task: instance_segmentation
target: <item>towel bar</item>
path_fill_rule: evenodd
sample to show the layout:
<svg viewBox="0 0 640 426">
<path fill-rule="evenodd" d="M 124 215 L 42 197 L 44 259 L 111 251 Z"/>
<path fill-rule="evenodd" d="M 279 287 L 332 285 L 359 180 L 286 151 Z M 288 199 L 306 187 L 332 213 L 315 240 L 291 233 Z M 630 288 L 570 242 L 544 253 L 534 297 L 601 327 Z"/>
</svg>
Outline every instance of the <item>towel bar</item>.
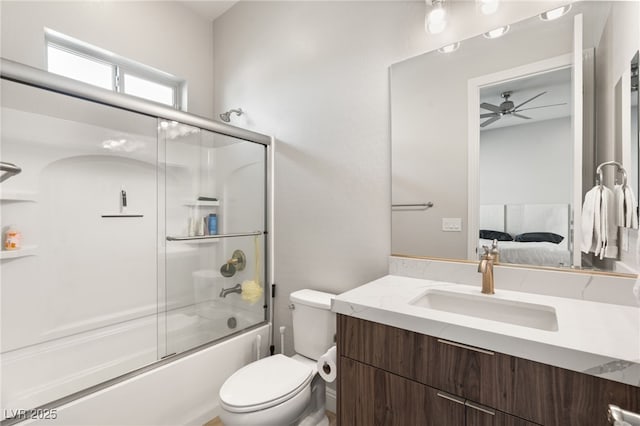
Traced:
<svg viewBox="0 0 640 426">
<path fill-rule="evenodd" d="M 392 204 L 391 208 L 410 208 L 415 207 L 419 208 L 426 209 L 430 208 L 434 206 L 433 202 L 426 202 L 426 203 L 406 204 Z"/>
<path fill-rule="evenodd" d="M 625 186 L 627 185 L 627 173 L 625 169 L 620 162 L 613 161 L 609 161 L 600 164 L 596 170 L 596 186 L 600 185 L 601 187 L 603 184 L 603 176 L 602 167 L 610 165 L 616 166 L 617 171 L 621 172 L 623 176 L 623 180 L 622 185 Z"/>
</svg>

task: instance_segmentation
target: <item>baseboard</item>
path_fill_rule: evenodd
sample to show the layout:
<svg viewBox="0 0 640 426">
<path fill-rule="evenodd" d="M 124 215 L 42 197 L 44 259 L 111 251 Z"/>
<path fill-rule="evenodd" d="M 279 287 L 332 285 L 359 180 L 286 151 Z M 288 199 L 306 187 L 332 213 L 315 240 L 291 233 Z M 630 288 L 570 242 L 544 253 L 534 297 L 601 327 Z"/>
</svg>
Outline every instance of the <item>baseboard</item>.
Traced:
<svg viewBox="0 0 640 426">
<path fill-rule="evenodd" d="M 336 390 L 328 387 L 326 389 L 326 410 L 331 411 L 329 412 L 336 413 L 337 411 L 337 395 Z"/>
</svg>

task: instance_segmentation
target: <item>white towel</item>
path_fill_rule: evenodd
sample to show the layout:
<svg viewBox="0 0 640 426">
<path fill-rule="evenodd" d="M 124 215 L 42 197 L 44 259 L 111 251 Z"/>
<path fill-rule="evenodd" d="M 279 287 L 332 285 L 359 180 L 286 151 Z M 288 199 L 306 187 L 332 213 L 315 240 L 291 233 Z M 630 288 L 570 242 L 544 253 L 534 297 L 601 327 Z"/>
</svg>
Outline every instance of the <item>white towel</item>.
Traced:
<svg viewBox="0 0 640 426">
<path fill-rule="evenodd" d="M 625 207 L 625 195 L 624 186 L 616 184 L 613 191 L 614 195 L 615 203 L 615 222 L 617 226 L 624 227 L 626 222 Z"/>
<path fill-rule="evenodd" d="M 603 186 L 601 196 L 601 216 L 602 248 L 599 253 L 600 259 L 604 257 L 611 258 L 617 258 L 618 254 L 617 237 L 618 229 L 615 218 L 615 200 L 614 193 L 607 187 Z"/>
<path fill-rule="evenodd" d="M 638 229 L 638 207 L 637 202 L 634 195 L 631 187 L 625 184 L 624 191 L 625 219 L 625 227 L 634 229 Z"/>
<path fill-rule="evenodd" d="M 600 227 L 595 225 L 600 223 L 600 187 L 597 186 L 586 192 L 582 210 L 581 239 L 581 251 L 585 253 L 595 252 L 595 242 L 599 239 Z M 598 213 L 598 217 L 596 221 L 596 211 Z"/>
</svg>

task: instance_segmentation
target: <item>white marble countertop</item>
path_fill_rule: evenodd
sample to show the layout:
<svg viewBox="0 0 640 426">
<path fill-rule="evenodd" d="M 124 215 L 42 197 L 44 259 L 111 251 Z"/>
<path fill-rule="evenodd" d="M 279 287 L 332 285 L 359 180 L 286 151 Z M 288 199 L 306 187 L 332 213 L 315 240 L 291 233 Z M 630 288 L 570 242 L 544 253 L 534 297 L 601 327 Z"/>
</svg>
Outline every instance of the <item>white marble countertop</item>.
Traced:
<svg viewBox="0 0 640 426">
<path fill-rule="evenodd" d="M 543 363 L 585 373 L 640 387 L 640 308 L 559 297 L 503 290 L 496 284 L 496 295 L 482 295 L 479 287 L 391 275 L 379 279 L 339 295 L 334 299 L 332 308 L 334 312 L 413 331 Z M 558 327 L 557 331 L 550 331 L 447 312 L 410 304 L 428 291 L 434 289 L 483 297 L 550 306 L 556 310 Z"/>
</svg>

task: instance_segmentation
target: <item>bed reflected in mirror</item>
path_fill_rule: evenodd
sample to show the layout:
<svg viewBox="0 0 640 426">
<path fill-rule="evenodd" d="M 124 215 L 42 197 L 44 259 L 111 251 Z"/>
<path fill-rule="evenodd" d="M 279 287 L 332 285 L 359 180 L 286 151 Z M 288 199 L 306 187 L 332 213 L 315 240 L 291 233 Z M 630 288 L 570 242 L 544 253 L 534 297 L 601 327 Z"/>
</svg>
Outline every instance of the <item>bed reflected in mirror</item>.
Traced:
<svg viewBox="0 0 640 426">
<path fill-rule="evenodd" d="M 571 89 L 571 66 L 564 67 L 486 86 L 480 89 L 479 192 L 479 238 L 478 247 L 491 246 L 494 236 L 497 241 L 501 262 L 554 267 L 571 267 L 571 211 L 573 170 L 572 166 Z"/>
</svg>

